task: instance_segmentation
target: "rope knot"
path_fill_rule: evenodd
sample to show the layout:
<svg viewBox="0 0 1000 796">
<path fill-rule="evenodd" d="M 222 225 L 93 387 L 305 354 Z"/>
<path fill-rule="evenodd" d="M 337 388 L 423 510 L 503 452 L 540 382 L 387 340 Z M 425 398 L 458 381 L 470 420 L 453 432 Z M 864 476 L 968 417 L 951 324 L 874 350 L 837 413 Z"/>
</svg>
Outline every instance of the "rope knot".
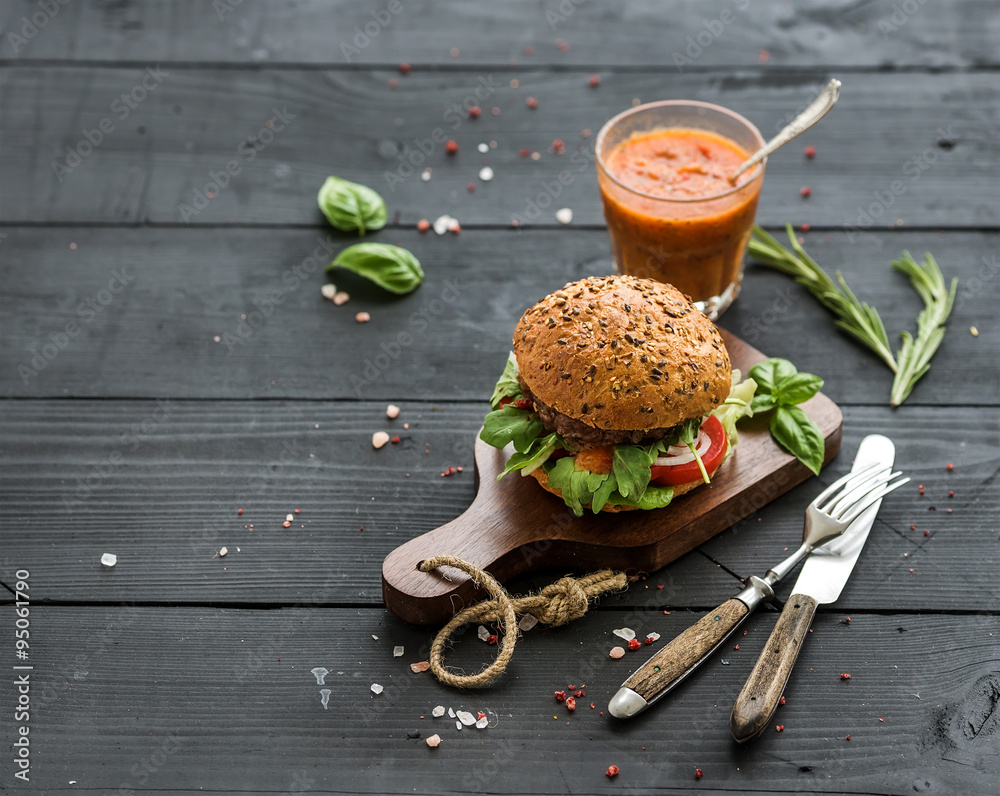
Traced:
<svg viewBox="0 0 1000 796">
<path fill-rule="evenodd" d="M 469 688 L 487 684 L 503 673 L 512 656 L 518 635 L 516 615 L 530 613 L 546 625 L 559 626 L 581 617 L 588 611 L 589 600 L 611 591 L 620 591 L 627 586 L 625 573 L 606 570 L 596 572 L 579 579 L 567 576 L 546 587 L 536 594 L 513 599 L 493 577 L 478 567 L 454 556 L 437 556 L 418 563 L 417 568 L 424 573 L 442 566 L 451 566 L 468 574 L 477 586 L 484 588 L 493 598 L 471 606 L 457 613 L 437 635 L 432 645 L 429 660 L 432 672 L 443 683 L 461 688 Z M 459 675 L 444 667 L 444 649 L 451 636 L 460 628 L 469 623 L 499 621 L 504 625 L 504 637 L 498 657 L 482 671 L 473 675 Z"/>
<path fill-rule="evenodd" d="M 540 606 L 536 615 L 540 622 L 554 627 L 563 625 L 581 617 L 587 612 L 589 605 L 588 595 L 577 579 L 567 576 L 541 590 L 540 596 L 547 600 Z"/>
</svg>

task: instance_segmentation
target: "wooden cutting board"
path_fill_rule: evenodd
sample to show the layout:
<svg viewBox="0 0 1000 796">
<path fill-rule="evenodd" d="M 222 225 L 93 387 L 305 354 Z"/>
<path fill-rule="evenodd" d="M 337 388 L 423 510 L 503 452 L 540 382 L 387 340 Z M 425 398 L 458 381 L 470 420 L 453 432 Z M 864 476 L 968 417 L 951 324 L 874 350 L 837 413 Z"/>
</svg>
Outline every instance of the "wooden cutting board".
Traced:
<svg viewBox="0 0 1000 796">
<path fill-rule="evenodd" d="M 737 449 L 712 479 L 711 484 L 682 497 L 663 510 L 591 514 L 578 519 L 560 499 L 544 491 L 533 478 L 512 473 L 497 481 L 508 455 L 475 438 L 477 496 L 468 510 L 451 522 L 407 542 L 390 553 L 383 562 L 383 596 L 386 607 L 403 620 L 418 624 L 444 624 L 455 612 L 486 597 L 464 573 L 451 569 L 424 574 L 416 569 L 420 561 L 435 555 L 449 554 L 460 557 L 491 573 L 502 583 L 515 576 L 540 569 L 556 568 L 560 575 L 609 568 L 648 573 L 661 568 L 809 478 L 812 472 L 773 442 L 765 418 L 741 421 Z M 837 405 L 820 392 L 802 406 L 822 432 L 826 446 L 824 465 L 835 457 L 841 444 L 842 415 Z M 734 367 L 746 372 L 766 356 L 732 334 L 721 330 Z"/>
</svg>

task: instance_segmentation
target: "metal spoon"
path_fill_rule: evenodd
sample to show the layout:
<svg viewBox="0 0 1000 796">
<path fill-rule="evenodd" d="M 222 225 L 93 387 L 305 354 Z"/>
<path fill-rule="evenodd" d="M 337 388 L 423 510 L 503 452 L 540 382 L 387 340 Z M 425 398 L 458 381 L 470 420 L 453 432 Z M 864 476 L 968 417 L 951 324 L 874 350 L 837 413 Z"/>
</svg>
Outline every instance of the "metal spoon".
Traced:
<svg viewBox="0 0 1000 796">
<path fill-rule="evenodd" d="M 832 79 L 809 106 L 773 138 L 744 162 L 728 178 L 729 182 L 734 184 L 739 175 L 751 168 L 772 153 L 811 127 L 828 113 L 834 106 L 839 96 L 841 81 Z"/>
</svg>

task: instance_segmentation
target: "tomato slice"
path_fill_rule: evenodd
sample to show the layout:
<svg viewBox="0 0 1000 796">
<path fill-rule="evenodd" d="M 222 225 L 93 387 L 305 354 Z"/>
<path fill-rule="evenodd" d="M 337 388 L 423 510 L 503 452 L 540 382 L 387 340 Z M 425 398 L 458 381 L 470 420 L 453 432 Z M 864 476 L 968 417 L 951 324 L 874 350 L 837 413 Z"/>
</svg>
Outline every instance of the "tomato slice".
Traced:
<svg viewBox="0 0 1000 796">
<path fill-rule="evenodd" d="M 709 436 L 710 445 L 707 451 L 700 457 L 707 473 L 712 473 L 722 462 L 728 446 L 727 437 L 720 420 L 714 415 L 710 415 L 700 428 Z M 652 465 L 651 470 L 651 483 L 661 486 L 676 486 L 702 480 L 702 475 L 696 459 L 690 462 L 671 466 L 660 466 Z"/>
</svg>

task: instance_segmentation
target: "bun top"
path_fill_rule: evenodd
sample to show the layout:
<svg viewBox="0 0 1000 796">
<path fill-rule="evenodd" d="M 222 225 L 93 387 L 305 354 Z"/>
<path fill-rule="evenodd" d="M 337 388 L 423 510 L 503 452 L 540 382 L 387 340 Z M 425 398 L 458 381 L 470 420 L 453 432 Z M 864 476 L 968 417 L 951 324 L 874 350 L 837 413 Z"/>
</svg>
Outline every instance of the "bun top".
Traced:
<svg viewBox="0 0 1000 796">
<path fill-rule="evenodd" d="M 690 298 L 669 284 L 625 275 L 589 278 L 567 284 L 526 311 L 515 329 L 513 345 L 521 377 L 536 398 L 565 415 L 602 430 L 641 430 L 671 427 L 709 412 L 727 398 L 732 383 L 729 355 L 717 328 L 693 305 Z"/>
</svg>

